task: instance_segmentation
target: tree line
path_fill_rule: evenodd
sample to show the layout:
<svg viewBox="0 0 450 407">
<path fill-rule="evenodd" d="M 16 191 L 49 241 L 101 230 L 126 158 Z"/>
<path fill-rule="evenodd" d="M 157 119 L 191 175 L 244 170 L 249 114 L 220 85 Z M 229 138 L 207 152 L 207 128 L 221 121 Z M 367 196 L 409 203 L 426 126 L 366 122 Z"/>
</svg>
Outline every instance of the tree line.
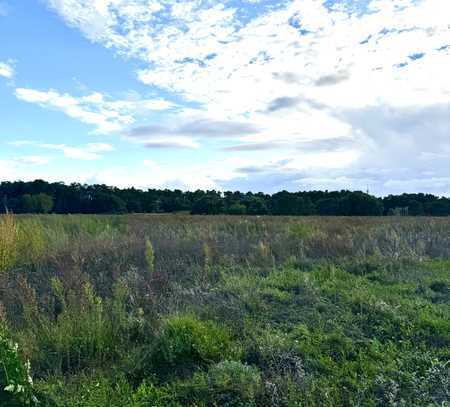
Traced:
<svg viewBox="0 0 450 407">
<path fill-rule="evenodd" d="M 283 191 L 272 194 L 246 192 L 196 191 L 167 190 L 149 189 L 145 191 L 133 188 L 122 189 L 103 185 L 95 185 L 52 183 L 40 180 L 29 182 L 1 182 L 0 187 L 1 210 L 16 213 L 101 214 L 130 213 L 163 213 L 186 212 L 194 214 L 273 215 L 299 215 L 354 216 L 406 215 L 415 216 L 450 216 L 450 199 L 422 193 L 412 194 L 391 195 L 381 198 L 359 191 L 314 191 L 292 192 Z"/>
</svg>

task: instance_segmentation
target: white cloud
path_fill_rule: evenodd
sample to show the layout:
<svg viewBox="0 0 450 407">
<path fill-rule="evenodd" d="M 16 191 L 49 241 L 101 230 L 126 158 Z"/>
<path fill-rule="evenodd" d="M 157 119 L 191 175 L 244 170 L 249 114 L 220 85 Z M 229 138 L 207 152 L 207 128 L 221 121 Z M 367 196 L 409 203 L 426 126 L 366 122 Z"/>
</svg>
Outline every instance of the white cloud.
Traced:
<svg viewBox="0 0 450 407">
<path fill-rule="evenodd" d="M 105 143 L 88 143 L 86 147 L 86 148 L 88 151 L 97 153 L 98 152 L 109 152 L 114 150 L 114 148 L 112 145 Z"/>
<path fill-rule="evenodd" d="M 85 96 L 76 97 L 66 93 L 62 94 L 55 90 L 42 91 L 28 88 L 16 88 L 15 93 L 17 98 L 24 101 L 37 104 L 43 107 L 61 111 L 67 115 L 84 123 L 92 125 L 96 127 L 96 133 L 103 134 L 120 131 L 134 123 L 137 115 L 147 112 L 167 109 L 174 106 L 169 102 L 161 99 L 148 100 L 144 99 L 132 100 L 110 100 L 104 95 L 98 92 L 94 92 Z"/>
<path fill-rule="evenodd" d="M 0 62 L 0 77 L 4 77 L 9 79 L 13 77 L 14 75 L 14 70 L 13 66 L 9 63 L 4 62 Z"/>
<path fill-rule="evenodd" d="M 44 165 L 49 163 L 50 159 L 50 158 L 42 156 L 30 155 L 28 156 L 24 156 L 13 159 L 18 163 L 32 165 Z"/>
<path fill-rule="evenodd" d="M 167 138 L 154 138 L 150 140 L 146 141 L 142 143 L 146 148 L 153 149 L 162 149 L 166 148 L 175 149 L 196 149 L 200 147 L 200 145 L 189 137 L 171 137 Z"/>
<path fill-rule="evenodd" d="M 257 111 L 266 108 L 275 95 L 302 96 L 333 107 L 362 107 L 384 103 L 398 106 L 438 103 L 449 100 L 450 78 L 445 74 L 449 54 L 436 50 L 450 41 L 447 17 L 450 7 L 440 0 L 422 0 L 417 2 L 406 0 L 374 0 L 370 3 L 371 13 L 359 15 L 355 12 L 349 14 L 341 9 L 328 10 L 321 0 L 295 0 L 286 2 L 285 6 L 262 14 L 246 24 L 241 24 L 235 7 L 198 0 L 182 2 L 145 0 L 107 0 L 100 2 L 87 2 L 83 0 L 49 0 L 49 4 L 70 24 L 76 26 L 89 38 L 121 53 L 141 59 L 150 65 L 139 72 L 139 78 L 145 83 L 158 86 L 180 93 L 190 100 L 203 103 L 209 115 L 235 118 L 250 114 L 254 121 L 262 120 Z M 294 72 L 298 78 L 297 82 L 285 83 L 273 75 Z M 425 53 L 421 60 L 411 61 L 409 57 L 417 53 Z M 333 83 L 332 79 L 337 73 L 344 79 Z M 402 70 L 395 66 L 409 61 Z M 331 86 L 316 86 L 320 82 Z M 313 134 L 316 129 L 307 129 Z"/>
<path fill-rule="evenodd" d="M 257 163 L 273 172 L 271 183 L 296 187 L 315 181 L 321 185 L 334 185 L 320 170 L 339 169 L 339 182 L 356 185 L 370 181 L 386 191 L 400 185 L 409 188 L 398 167 L 409 167 L 408 179 L 428 178 L 436 188 L 448 189 L 424 174 L 424 165 L 438 174 L 433 179 L 440 179 L 450 171 L 448 160 L 441 156 L 450 125 L 450 119 L 444 117 L 450 105 L 450 76 L 447 72 L 450 61 L 449 3 L 441 0 L 367 0 L 367 11 L 354 6 L 363 2 L 339 2 L 330 10 L 323 0 L 295 0 L 277 3 L 268 8 L 258 3 L 254 18 L 242 18 L 243 3 L 225 0 L 219 3 L 205 0 L 188 0 L 181 2 L 173 0 L 46 0 L 69 25 L 76 27 L 88 38 L 122 55 L 139 59 L 143 66 L 137 73 L 139 81 L 163 89 L 197 104 L 166 117 L 166 123 L 162 123 L 168 134 L 150 138 L 148 142 L 158 146 L 176 141 L 174 137 L 187 137 L 185 144 L 194 144 L 198 135 L 179 131 L 186 122 L 244 122 L 258 128 L 257 132 L 233 137 L 234 148 L 222 153 L 229 159 L 250 153 L 252 143 L 258 152 Z M 78 101 L 76 113 L 83 121 L 86 113 L 99 113 L 97 109 L 86 108 L 90 103 L 117 114 L 113 117 L 89 118 L 99 129 L 120 128 L 138 124 L 127 108 L 121 108 L 120 103 L 104 107 L 105 99 L 93 93 L 88 100 Z M 216 164 L 203 163 L 208 179 L 220 186 L 234 178 L 240 182 L 247 178 L 255 181 L 254 189 L 268 185 L 266 180 L 238 173 L 238 162 L 220 161 Z M 336 151 L 299 152 L 296 146 L 303 141 L 352 138 L 356 142 Z M 283 145 L 283 152 L 256 148 L 256 146 Z M 270 160 L 289 164 L 273 166 Z M 220 166 L 229 166 L 224 177 Z M 378 168 L 375 173 L 364 172 L 368 168 Z M 411 118 L 411 111 L 419 111 L 418 117 Z M 212 138 L 212 131 L 206 131 L 207 138 Z M 239 150 L 239 142 L 248 147 Z M 433 120 L 439 112 L 439 121 Z"/>
<path fill-rule="evenodd" d="M 31 145 L 35 143 L 34 141 L 30 140 L 16 140 L 8 142 L 8 144 L 16 147 L 20 147 L 28 145 Z"/>
<path fill-rule="evenodd" d="M 33 140 L 18 140 L 7 143 L 16 147 L 21 147 L 30 146 L 36 149 L 37 148 L 58 151 L 62 152 L 64 157 L 75 159 L 89 161 L 98 160 L 102 158 L 101 152 L 102 153 L 114 151 L 115 149 L 111 144 L 105 143 L 88 143 L 82 146 L 69 146 L 65 144 L 43 143 Z M 21 157 L 15 161 L 25 163 L 28 158 L 30 163 L 35 160 L 38 164 L 42 157 L 40 156 L 30 156 L 26 157 Z"/>
<path fill-rule="evenodd" d="M 38 146 L 42 148 L 53 150 L 61 151 L 66 158 L 68 158 L 86 161 L 92 161 L 101 159 L 102 155 L 98 153 L 113 151 L 115 149 L 111 145 L 104 143 L 90 143 L 84 146 L 78 147 L 68 146 L 64 144 L 39 144 Z"/>
</svg>

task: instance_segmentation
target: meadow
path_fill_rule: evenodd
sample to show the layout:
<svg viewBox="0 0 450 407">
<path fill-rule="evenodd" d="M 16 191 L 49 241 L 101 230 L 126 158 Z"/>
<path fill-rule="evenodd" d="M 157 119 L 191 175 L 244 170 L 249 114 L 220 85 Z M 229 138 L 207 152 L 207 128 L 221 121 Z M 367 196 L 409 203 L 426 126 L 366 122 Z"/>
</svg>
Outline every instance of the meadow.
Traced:
<svg viewBox="0 0 450 407">
<path fill-rule="evenodd" d="M 164 215 L 6 215 L 0 217 L 0 406 L 137 407 L 168 406 L 450 406 L 450 217 L 272 217 Z"/>
</svg>

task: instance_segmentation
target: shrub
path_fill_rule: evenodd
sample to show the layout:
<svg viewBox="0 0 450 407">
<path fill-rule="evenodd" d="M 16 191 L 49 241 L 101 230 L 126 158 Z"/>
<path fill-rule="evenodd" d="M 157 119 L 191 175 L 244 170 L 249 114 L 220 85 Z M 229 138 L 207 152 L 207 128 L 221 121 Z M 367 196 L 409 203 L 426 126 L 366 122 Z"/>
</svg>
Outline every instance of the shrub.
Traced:
<svg viewBox="0 0 450 407">
<path fill-rule="evenodd" d="M 224 361 L 212 366 L 207 373 L 201 372 L 196 373 L 190 381 L 177 385 L 177 391 L 181 400 L 184 405 L 199 405 L 233 407 L 248 407 L 260 405 L 257 400 L 263 395 L 263 388 L 261 375 L 258 369 L 254 367 L 246 365 L 236 361 Z"/>
<path fill-rule="evenodd" d="M 164 386 L 159 387 L 151 383 L 144 381 L 138 388 L 132 397 L 132 407 L 169 407 L 182 406 L 175 401 L 175 395 L 173 391 L 169 388 Z"/>
<path fill-rule="evenodd" d="M 57 402 L 54 406 L 63 407 L 101 407 L 105 406 L 116 407 L 144 407 L 145 405 L 133 404 L 132 400 L 133 396 L 133 389 L 122 375 L 116 377 L 107 375 L 103 372 L 90 375 L 82 374 L 65 378 L 63 377 L 57 379 L 51 378 L 45 383 L 37 383 L 48 393 L 50 393 Z M 39 407 L 51 407 L 47 404 L 39 404 Z"/>
<path fill-rule="evenodd" d="M 212 322 L 203 322 L 190 315 L 183 315 L 179 316 L 172 316 L 165 320 L 163 329 L 151 354 L 150 366 L 155 373 L 163 376 L 169 373 L 175 373 L 182 374 L 196 369 L 205 367 L 211 364 L 227 358 L 231 357 L 233 353 L 233 345 L 228 331 Z"/>
<path fill-rule="evenodd" d="M 126 354 L 125 349 L 129 350 L 129 342 L 131 333 L 135 328 L 135 321 L 128 313 L 125 308 L 125 303 L 128 292 L 122 282 L 116 283 L 113 289 L 113 297 L 109 300 L 105 301 L 98 297 L 89 283 L 84 284 L 81 292 L 65 290 L 60 280 L 52 279 L 53 290 L 58 302 L 58 312 L 55 319 L 50 318 L 36 308 L 28 310 L 27 319 L 27 329 L 23 332 L 24 340 L 31 349 L 30 354 L 34 365 L 40 373 L 49 374 L 72 373 L 85 368 L 99 366 L 105 363 L 117 360 Z"/>
</svg>

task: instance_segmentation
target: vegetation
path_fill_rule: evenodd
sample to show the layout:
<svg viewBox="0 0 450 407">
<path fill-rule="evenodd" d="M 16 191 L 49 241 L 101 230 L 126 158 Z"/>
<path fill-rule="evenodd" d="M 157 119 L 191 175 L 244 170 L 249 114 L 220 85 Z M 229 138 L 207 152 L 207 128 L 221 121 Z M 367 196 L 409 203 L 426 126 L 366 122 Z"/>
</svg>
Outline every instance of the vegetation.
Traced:
<svg viewBox="0 0 450 407">
<path fill-rule="evenodd" d="M 161 215 L 5 215 L 0 215 L 0 406 L 104 407 L 193 406 L 449 406 L 450 397 L 450 217 L 273 217 Z"/>
<path fill-rule="evenodd" d="M 104 185 L 90 185 L 50 183 L 40 180 L 31 182 L 0 182 L 0 198 L 3 204 L 0 210 L 5 208 L 15 213 L 46 213 L 71 214 L 82 213 L 86 214 L 115 213 L 162 213 L 189 212 L 193 214 L 268 215 L 281 215 L 362 216 L 397 215 L 424 216 L 450 216 L 450 199 L 427 194 L 405 194 L 380 198 L 358 191 L 329 191 L 291 192 L 283 191 L 270 195 L 258 193 L 203 191 L 188 192 L 152 189 L 145 191 L 132 188 L 121 189 Z"/>
</svg>

